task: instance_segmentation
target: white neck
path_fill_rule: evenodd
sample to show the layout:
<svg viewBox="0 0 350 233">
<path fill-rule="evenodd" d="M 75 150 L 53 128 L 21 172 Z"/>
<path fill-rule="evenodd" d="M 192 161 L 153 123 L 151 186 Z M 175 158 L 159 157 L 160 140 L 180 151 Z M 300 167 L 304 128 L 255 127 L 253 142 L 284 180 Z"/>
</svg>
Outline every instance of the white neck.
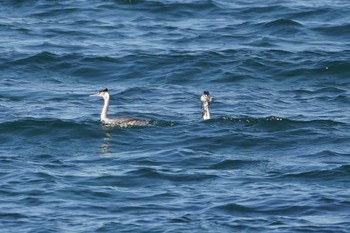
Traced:
<svg viewBox="0 0 350 233">
<path fill-rule="evenodd" d="M 101 113 L 101 121 L 105 121 L 108 120 L 107 111 L 108 113 L 109 102 L 109 98 L 110 100 L 108 93 L 104 98 L 104 103 Z"/>
<path fill-rule="evenodd" d="M 203 102 L 203 108 L 202 106 L 203 110 L 202 117 L 203 120 L 207 120 L 210 119 L 210 113 L 209 106 L 209 102 Z"/>
</svg>

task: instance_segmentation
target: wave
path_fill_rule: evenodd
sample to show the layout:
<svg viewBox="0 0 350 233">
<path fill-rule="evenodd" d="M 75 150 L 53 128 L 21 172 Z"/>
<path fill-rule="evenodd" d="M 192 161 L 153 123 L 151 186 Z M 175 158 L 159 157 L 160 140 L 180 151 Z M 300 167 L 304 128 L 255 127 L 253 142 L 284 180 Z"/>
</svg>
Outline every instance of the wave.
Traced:
<svg viewBox="0 0 350 233">
<path fill-rule="evenodd" d="M 253 125 L 266 124 L 279 124 L 281 125 L 300 126 L 343 126 L 347 124 L 346 123 L 332 120 L 324 120 L 320 119 L 314 120 L 304 120 L 306 121 L 298 120 L 293 120 L 276 116 L 267 116 L 269 117 L 261 118 L 255 118 L 249 117 L 243 118 L 221 117 L 212 119 L 206 122 L 228 123 L 241 123 Z"/>
<path fill-rule="evenodd" d="M 218 176 L 213 175 L 196 173 L 189 173 L 187 174 L 182 172 L 180 173 L 169 171 L 165 169 L 159 169 L 148 167 L 142 167 L 135 169 L 131 170 L 119 175 L 106 175 L 97 177 L 81 179 L 77 177 L 76 181 L 77 183 L 92 186 L 116 186 L 129 187 L 142 185 L 149 184 L 150 182 L 154 183 L 171 182 L 183 182 L 185 183 L 198 182 L 210 179 L 214 179 Z"/>
<path fill-rule="evenodd" d="M 344 158 L 350 154 L 336 152 L 332 150 L 325 150 L 312 154 L 302 155 L 302 157 L 307 156 L 307 157 L 324 158 L 331 159 L 342 158 Z"/>
<path fill-rule="evenodd" d="M 12 69 L 15 68 L 25 70 L 28 72 L 39 72 L 45 70 L 49 70 L 54 71 L 60 69 L 64 74 L 64 71 L 68 70 L 73 68 L 75 63 L 76 65 L 79 60 L 80 56 L 76 54 L 63 54 L 61 55 L 45 51 L 34 54 L 21 54 L 19 58 L 12 59 L 5 62 L 1 64 L 2 68 Z"/>
<path fill-rule="evenodd" d="M 4 132 L 11 132 L 11 134 L 23 133 L 23 134 L 28 135 L 49 134 L 61 130 L 67 130 L 72 132 L 71 136 L 94 135 L 101 129 L 112 130 L 124 127 L 110 127 L 101 125 L 98 120 L 82 121 L 42 118 L 26 118 L 13 121 L 5 122 L 0 123 L 0 130 Z M 304 128 L 306 127 L 311 128 L 330 127 L 347 126 L 346 123 L 330 120 L 312 120 L 306 121 L 294 120 L 273 116 L 262 118 L 251 118 L 253 117 L 239 118 L 223 117 L 215 118 L 205 121 L 199 121 L 196 123 L 205 124 L 232 124 L 237 125 L 260 126 L 267 127 L 278 130 L 298 128 Z M 150 126 L 163 127 L 170 127 L 190 124 L 188 121 L 182 122 L 162 120 L 160 115 L 156 117 L 160 119 L 151 120 Z M 129 128 L 136 128 L 134 127 L 126 127 Z"/>
<path fill-rule="evenodd" d="M 251 15 L 260 14 L 272 14 L 276 12 L 284 12 L 289 9 L 285 6 L 277 4 L 276 5 L 272 4 L 271 5 L 269 4 L 268 6 L 264 4 L 258 5 L 260 4 L 255 4 L 249 5 L 249 3 L 247 4 L 246 5 L 244 1 L 242 1 L 241 4 L 235 6 L 238 7 L 243 14 L 253 14 Z"/>
<path fill-rule="evenodd" d="M 350 103 L 350 99 L 346 94 L 347 92 L 345 88 L 338 86 L 340 87 L 329 86 L 331 87 L 327 87 L 304 89 L 297 89 L 289 91 L 284 92 L 289 93 L 293 98 L 298 99 L 313 99 L 317 101 L 336 103 L 340 105 L 342 104 L 346 104 Z"/>
<path fill-rule="evenodd" d="M 267 33 L 274 35 L 280 35 L 287 39 L 289 35 L 293 37 L 298 34 L 305 34 L 304 27 L 302 24 L 294 20 L 281 18 L 283 19 L 281 19 L 270 21 L 264 23 L 260 23 L 256 26 L 258 26 L 261 28 L 263 33 Z M 267 36 L 268 40 L 272 45 L 273 47 L 278 47 L 277 44 L 281 42 L 280 38 L 278 41 L 274 40 L 269 36 Z"/>
<path fill-rule="evenodd" d="M 277 28 L 294 27 L 302 27 L 304 26 L 300 23 L 296 21 L 288 19 L 278 19 L 262 24 L 267 28 Z"/>
<path fill-rule="evenodd" d="M 330 181 L 336 182 L 335 181 L 347 182 L 347 178 L 349 177 L 350 173 L 350 165 L 342 165 L 335 168 L 329 169 L 320 169 L 308 171 L 299 172 L 293 173 L 282 174 L 281 173 L 280 178 L 288 178 L 288 179 L 292 178 L 301 179 L 305 179 L 320 180 L 325 182 Z"/>
<path fill-rule="evenodd" d="M 145 51 L 135 54 L 125 51 L 119 54 L 99 55 L 92 55 L 81 53 L 53 53 L 47 51 L 29 55 L 19 54 L 16 58 L 0 63 L 0 69 L 6 72 L 20 71 L 30 73 L 35 72 L 44 73 L 51 72 L 55 75 L 45 75 L 46 78 L 58 83 L 79 81 L 80 82 L 98 83 L 105 82 L 113 83 L 128 82 L 135 79 L 139 83 L 165 83 L 181 85 L 188 85 L 194 82 L 201 83 L 215 83 L 238 82 L 245 80 L 274 79 L 290 77 L 294 79 L 297 77 L 305 79 L 306 74 L 309 77 L 331 77 L 335 80 L 343 82 L 349 71 L 349 63 L 336 57 L 335 53 L 313 53 L 303 52 L 295 54 L 288 51 L 271 49 L 259 53 L 252 57 L 248 51 L 240 51 L 222 48 L 218 51 L 204 51 L 193 53 L 182 51 L 154 54 Z M 328 61 L 314 60 L 316 56 L 328 57 Z M 303 57 L 301 65 L 295 62 L 295 57 Z M 175 69 L 174 63 L 178 65 L 181 69 Z M 36 75 L 31 80 L 39 80 Z M 279 60 L 283 56 L 283 63 Z M 332 76 L 334 70 L 338 72 Z M 212 67 L 204 70 L 203 67 Z M 204 80 L 207 75 L 211 77 Z M 233 63 L 236 68 L 232 68 Z"/>
<path fill-rule="evenodd" d="M 337 94 L 335 95 L 341 94 L 345 94 L 347 91 L 345 89 L 338 87 L 324 87 L 313 90 L 310 90 L 296 89 L 290 92 L 292 92 L 296 94 L 305 94 L 309 95 L 326 94 Z"/>
<path fill-rule="evenodd" d="M 38 118 L 27 118 L 13 121 L 0 123 L 0 131 L 7 132 L 0 137 L 0 141 L 10 141 L 16 138 L 21 138 L 21 136 L 30 137 L 44 136 L 46 135 L 61 140 L 68 139 L 66 138 L 72 139 L 85 137 L 86 138 L 100 138 L 107 133 L 114 133 L 118 132 L 122 129 L 135 129 L 151 127 L 171 127 L 181 124 L 177 122 L 161 120 L 152 120 L 148 126 L 141 127 L 135 126 L 110 126 L 101 124 L 98 119 L 96 120 L 70 120 L 52 119 L 46 118 L 42 119 Z"/>
<path fill-rule="evenodd" d="M 27 137 L 49 136 L 55 138 L 59 140 L 63 140 L 76 138 L 80 138 L 83 136 L 96 137 L 100 136 L 97 123 L 95 127 L 91 122 L 83 122 L 69 121 L 57 119 L 48 119 L 28 118 L 9 122 L 4 122 L 0 123 L 0 131 L 7 133 L 3 135 L 3 140 L 7 139 L 12 140 L 17 138 L 21 138 L 22 136 Z"/>
<path fill-rule="evenodd" d="M 221 170 L 227 170 L 240 169 L 244 169 L 247 167 L 253 167 L 257 166 L 263 162 L 265 162 L 266 161 L 256 160 L 251 160 L 233 159 L 225 159 L 210 166 L 208 169 Z"/>
<path fill-rule="evenodd" d="M 1 127 L 13 127 L 14 129 L 22 127 L 28 127 L 26 128 L 35 127 L 35 125 L 46 127 L 47 126 L 57 126 L 69 128 L 77 126 L 87 125 L 87 123 L 74 121 L 72 120 L 65 120 L 50 118 L 26 118 L 22 119 L 19 119 L 14 121 L 2 122 L 0 124 Z"/>
<path fill-rule="evenodd" d="M 195 0 L 189 1 L 164 1 L 151 0 L 147 1 L 141 1 L 145 4 L 142 6 L 152 10 L 150 11 L 153 13 L 159 13 L 166 14 L 172 16 L 188 16 L 193 14 L 193 11 L 197 12 L 205 12 L 208 10 L 212 10 L 216 8 L 217 6 L 210 1 L 199 1 Z"/>
<path fill-rule="evenodd" d="M 134 61 L 130 58 L 123 56 L 121 57 L 101 56 L 88 55 L 83 53 L 54 53 L 45 51 L 34 54 L 21 54 L 19 58 L 8 60 L 0 64 L 0 69 L 8 70 L 10 71 L 14 69 L 26 71 L 26 73 L 46 72 L 51 72 L 56 75 L 45 77 L 58 82 L 66 82 L 70 80 L 79 78 L 90 79 L 90 81 L 99 81 L 103 78 L 112 80 L 115 79 L 116 71 L 122 78 L 124 73 L 128 73 L 127 67 L 125 67 L 125 63 L 133 63 Z M 36 80 L 38 78 L 34 76 L 32 80 Z M 60 72 L 59 76 L 55 73 Z M 69 75 L 70 79 L 65 78 Z M 141 75 L 136 76 L 140 77 Z"/>
<path fill-rule="evenodd" d="M 315 31 L 315 32 L 320 33 L 323 35 L 331 37 L 337 37 L 338 39 L 341 38 L 345 39 L 349 38 L 350 34 L 349 32 L 350 30 L 350 24 L 348 23 L 345 24 L 332 26 L 330 26 L 316 27 L 311 29 Z"/>
<path fill-rule="evenodd" d="M 97 65 L 102 64 L 115 64 L 119 63 L 124 60 L 131 60 L 135 57 L 128 57 L 133 55 L 128 54 L 120 56 L 100 56 L 74 52 L 75 53 L 55 53 L 47 51 L 43 51 L 38 53 L 32 54 L 20 54 L 21 58 L 10 60 L 2 64 L 5 65 L 11 66 L 32 65 L 47 65 L 47 68 L 54 67 L 60 68 L 64 69 L 73 66 L 70 64 L 86 64 L 88 65 L 93 64 Z"/>
</svg>

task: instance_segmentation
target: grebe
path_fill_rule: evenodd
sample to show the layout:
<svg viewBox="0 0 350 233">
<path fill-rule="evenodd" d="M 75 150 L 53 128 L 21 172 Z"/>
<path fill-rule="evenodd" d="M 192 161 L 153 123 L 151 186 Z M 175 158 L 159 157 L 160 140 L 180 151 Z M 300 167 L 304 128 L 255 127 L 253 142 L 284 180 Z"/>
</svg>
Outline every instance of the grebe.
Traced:
<svg viewBox="0 0 350 233">
<path fill-rule="evenodd" d="M 89 95 L 92 96 L 98 96 L 103 98 L 104 100 L 104 104 L 101 113 L 100 119 L 103 124 L 113 126 L 119 126 L 123 127 L 132 126 L 145 126 L 150 124 L 150 121 L 146 120 L 138 119 L 128 117 L 112 118 L 114 119 L 109 118 L 107 114 L 109 105 L 110 96 L 107 88 L 95 94 Z"/>
<path fill-rule="evenodd" d="M 202 120 L 207 120 L 211 118 L 210 113 L 209 106 L 212 100 L 212 98 L 209 93 L 209 91 L 204 91 L 202 97 L 201 95 L 200 99 L 202 103 L 202 110 L 203 108 L 202 116 Z"/>
</svg>

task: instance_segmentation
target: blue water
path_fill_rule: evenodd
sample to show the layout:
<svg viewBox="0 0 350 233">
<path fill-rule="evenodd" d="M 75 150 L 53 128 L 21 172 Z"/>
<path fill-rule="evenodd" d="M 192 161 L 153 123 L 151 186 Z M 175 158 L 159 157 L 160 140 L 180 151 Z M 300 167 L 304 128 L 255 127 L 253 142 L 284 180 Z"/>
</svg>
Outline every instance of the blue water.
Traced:
<svg viewBox="0 0 350 233">
<path fill-rule="evenodd" d="M 303 1 L 268 0 L 262 1 L 192 0 L 25 1 L 5 0 L 0 5 L 0 232 L 254 232 L 349 232 L 350 228 L 350 14 L 350 2 L 345 0 Z M 154 124 L 144 127 L 107 127 L 98 122 L 103 100 L 88 96 L 108 87 L 111 95 L 110 116 L 129 116 L 152 120 Z M 201 121 L 201 104 L 199 98 L 205 89 L 212 94 L 211 120 Z"/>
</svg>

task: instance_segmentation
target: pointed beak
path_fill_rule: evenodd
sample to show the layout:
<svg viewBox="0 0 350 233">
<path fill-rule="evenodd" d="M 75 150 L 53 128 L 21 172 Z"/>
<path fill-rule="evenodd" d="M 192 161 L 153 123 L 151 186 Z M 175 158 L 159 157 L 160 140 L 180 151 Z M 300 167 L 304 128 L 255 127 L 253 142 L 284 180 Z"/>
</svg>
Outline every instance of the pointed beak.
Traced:
<svg viewBox="0 0 350 233">
<path fill-rule="evenodd" d="M 95 93 L 97 94 L 92 94 L 89 96 L 99 96 L 99 93 Z"/>
</svg>

